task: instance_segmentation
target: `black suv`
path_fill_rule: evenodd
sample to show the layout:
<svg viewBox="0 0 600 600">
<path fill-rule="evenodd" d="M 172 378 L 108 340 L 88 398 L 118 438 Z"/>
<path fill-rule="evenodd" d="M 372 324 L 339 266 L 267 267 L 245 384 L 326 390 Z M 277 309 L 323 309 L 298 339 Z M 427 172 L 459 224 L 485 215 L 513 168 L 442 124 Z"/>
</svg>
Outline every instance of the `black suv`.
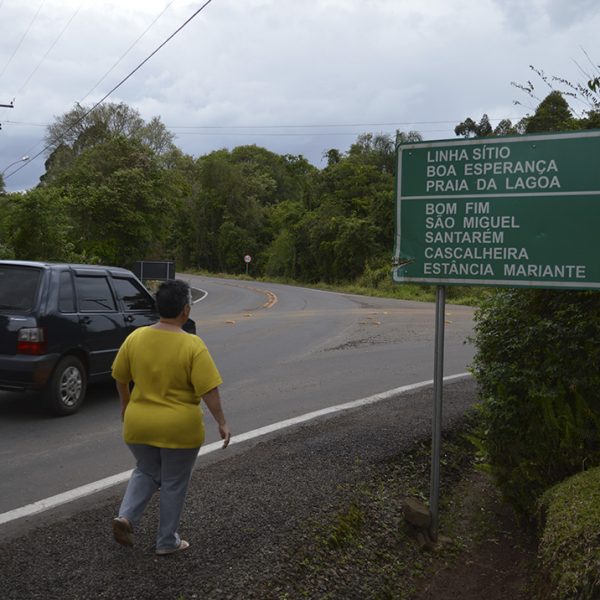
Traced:
<svg viewBox="0 0 600 600">
<path fill-rule="evenodd" d="M 116 352 L 127 335 L 137 327 L 151 324 L 159 319 L 153 298 L 143 285 L 130 271 L 115 267 L 0 260 L 0 390 L 41 390 L 45 401 L 54 413 L 66 415 L 76 412 L 84 399 L 87 383 L 109 376 Z"/>
</svg>

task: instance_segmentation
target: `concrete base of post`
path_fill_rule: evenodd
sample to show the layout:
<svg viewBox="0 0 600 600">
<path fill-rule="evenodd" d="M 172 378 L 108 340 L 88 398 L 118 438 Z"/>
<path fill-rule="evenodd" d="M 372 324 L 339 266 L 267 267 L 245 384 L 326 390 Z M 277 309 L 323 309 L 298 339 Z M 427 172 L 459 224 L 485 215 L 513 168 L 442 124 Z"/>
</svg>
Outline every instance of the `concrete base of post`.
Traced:
<svg viewBox="0 0 600 600">
<path fill-rule="evenodd" d="M 419 499 L 415 498 L 406 498 L 403 502 L 402 507 L 402 511 L 407 530 L 409 534 L 415 541 L 418 546 L 421 550 L 433 551 L 439 549 L 440 545 L 448 544 L 451 541 L 449 537 L 438 535 L 433 538 L 431 529 L 432 517 L 429 507 Z"/>
</svg>

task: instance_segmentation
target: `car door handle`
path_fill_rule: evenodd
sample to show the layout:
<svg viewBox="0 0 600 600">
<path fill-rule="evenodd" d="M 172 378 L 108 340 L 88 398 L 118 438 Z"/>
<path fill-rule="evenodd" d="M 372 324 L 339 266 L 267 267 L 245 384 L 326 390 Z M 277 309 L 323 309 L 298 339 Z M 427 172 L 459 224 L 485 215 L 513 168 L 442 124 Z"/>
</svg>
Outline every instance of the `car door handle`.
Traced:
<svg viewBox="0 0 600 600">
<path fill-rule="evenodd" d="M 81 317 L 79 318 L 79 322 L 86 325 L 91 323 L 92 321 L 90 317 L 88 316 L 84 316 L 86 317 Z"/>
</svg>

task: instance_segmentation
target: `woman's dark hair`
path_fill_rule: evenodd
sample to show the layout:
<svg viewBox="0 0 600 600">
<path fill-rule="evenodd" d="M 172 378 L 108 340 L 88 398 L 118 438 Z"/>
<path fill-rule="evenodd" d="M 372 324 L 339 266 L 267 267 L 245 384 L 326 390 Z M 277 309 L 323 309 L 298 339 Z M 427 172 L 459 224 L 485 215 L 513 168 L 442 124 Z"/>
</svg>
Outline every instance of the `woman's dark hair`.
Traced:
<svg viewBox="0 0 600 600">
<path fill-rule="evenodd" d="M 156 293 L 156 302 L 158 311 L 161 317 L 168 318 L 177 318 L 181 313 L 185 305 L 191 303 L 191 296 L 190 287 L 185 281 L 177 280 L 169 280 L 161 283 Z"/>
</svg>

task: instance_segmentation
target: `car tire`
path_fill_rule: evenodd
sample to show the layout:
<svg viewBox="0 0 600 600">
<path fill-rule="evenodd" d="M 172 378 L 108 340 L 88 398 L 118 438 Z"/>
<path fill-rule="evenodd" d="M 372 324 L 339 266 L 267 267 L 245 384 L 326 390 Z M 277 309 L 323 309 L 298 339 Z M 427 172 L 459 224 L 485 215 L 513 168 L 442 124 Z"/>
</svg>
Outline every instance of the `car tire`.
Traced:
<svg viewBox="0 0 600 600">
<path fill-rule="evenodd" d="M 79 409 L 85 397 L 87 385 L 87 376 L 86 371 L 80 359 L 74 356 L 66 356 L 59 361 L 54 370 L 44 394 L 44 399 L 47 406 L 52 413 L 62 416 L 74 414 Z"/>
</svg>

